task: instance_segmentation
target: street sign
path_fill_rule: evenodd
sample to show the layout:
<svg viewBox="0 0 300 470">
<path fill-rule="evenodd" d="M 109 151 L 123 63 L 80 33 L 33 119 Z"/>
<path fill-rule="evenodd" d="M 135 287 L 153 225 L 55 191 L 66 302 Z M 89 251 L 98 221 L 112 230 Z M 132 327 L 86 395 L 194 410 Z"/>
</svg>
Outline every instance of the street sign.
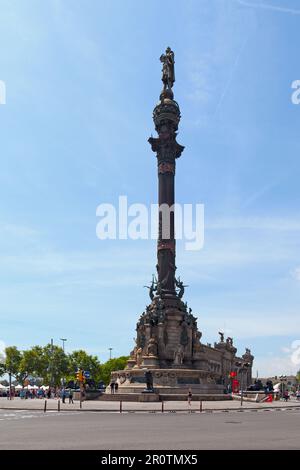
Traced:
<svg viewBox="0 0 300 470">
<path fill-rule="evenodd" d="M 89 371 L 84 371 L 83 373 L 84 377 L 88 379 L 89 377 L 90 379 L 91 375 Z"/>
</svg>

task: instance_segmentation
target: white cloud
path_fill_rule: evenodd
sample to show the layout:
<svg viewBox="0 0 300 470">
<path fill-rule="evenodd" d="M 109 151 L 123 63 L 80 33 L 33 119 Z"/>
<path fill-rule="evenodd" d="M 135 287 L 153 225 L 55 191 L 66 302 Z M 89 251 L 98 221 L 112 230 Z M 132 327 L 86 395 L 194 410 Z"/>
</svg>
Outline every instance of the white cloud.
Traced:
<svg viewBox="0 0 300 470">
<path fill-rule="evenodd" d="M 220 218 L 210 221 L 205 224 L 205 229 L 230 230 L 248 229 L 255 230 L 269 230 L 281 232 L 284 231 L 288 232 L 291 231 L 300 231 L 300 217 L 290 218 L 262 217 L 223 217 L 225 218 Z"/>
<path fill-rule="evenodd" d="M 281 351 L 285 353 L 291 353 L 292 351 L 290 347 L 281 347 Z"/>
<path fill-rule="evenodd" d="M 214 116 L 216 116 L 218 112 L 221 107 L 227 93 L 230 88 L 231 85 L 234 77 L 234 74 L 239 65 L 240 59 L 247 43 L 249 38 L 250 37 L 246 35 L 243 40 L 241 45 L 237 52 L 235 59 L 232 63 L 228 76 L 226 83 L 218 102 L 214 113 Z"/>
<path fill-rule="evenodd" d="M 214 95 L 215 91 L 215 84 L 213 78 L 213 59 L 212 55 L 207 53 L 202 55 L 198 58 L 189 59 L 188 64 L 189 75 L 189 79 L 191 83 L 191 91 L 186 95 L 189 100 L 207 104 L 211 100 Z"/>
<path fill-rule="evenodd" d="M 189 126 L 203 126 L 208 124 L 208 120 L 212 122 L 219 111 L 227 94 L 231 87 L 252 28 L 252 24 L 248 13 L 247 18 L 245 12 L 229 2 L 201 2 L 201 6 L 195 9 L 186 26 L 188 32 L 188 41 L 198 45 L 192 52 L 188 48 L 185 64 L 186 74 L 188 84 L 186 98 L 197 107 L 197 112 L 191 120 L 184 122 Z"/>
<path fill-rule="evenodd" d="M 5 356 L 4 352 L 5 352 L 6 345 L 4 341 L 2 340 L 0 340 L 0 361 L 4 360 Z"/>
<path fill-rule="evenodd" d="M 295 279 L 298 281 L 300 281 L 300 267 L 298 268 L 297 268 L 293 271 L 292 275 L 294 278 Z"/>
<path fill-rule="evenodd" d="M 299 366 L 295 366 L 291 361 L 290 357 L 286 356 L 271 355 L 267 357 L 266 356 L 260 357 L 255 358 L 253 370 L 253 376 L 255 376 L 257 370 L 260 377 L 270 377 L 276 375 L 278 376 L 283 375 L 295 375 L 299 369 Z"/>
<path fill-rule="evenodd" d="M 263 9 L 281 13 L 285 13 L 295 15 L 300 15 L 300 10 L 289 8 L 282 6 L 277 6 L 265 3 L 249 2 L 251 1 L 241 0 L 234 0 L 240 5 L 252 8 Z"/>
<path fill-rule="evenodd" d="M 279 311 L 263 309 L 259 309 L 251 311 L 246 308 L 242 308 L 237 312 L 231 312 L 223 309 L 217 310 L 206 310 L 205 314 L 201 315 L 200 320 L 201 327 L 206 335 L 207 330 L 211 332 L 219 331 L 220 325 L 224 324 L 224 319 L 226 319 L 226 327 L 230 329 L 233 337 L 241 339 L 246 338 L 251 338 L 264 337 L 268 338 L 274 336 L 293 336 L 298 335 L 300 338 L 300 316 L 298 312 L 285 311 L 284 313 Z"/>
<path fill-rule="evenodd" d="M 2 271 L 4 270 L 13 271 L 22 274 L 26 273 L 31 274 L 50 274 L 76 273 L 92 271 L 101 269 L 110 270 L 114 270 L 118 267 L 124 268 L 130 274 L 131 269 L 135 269 L 142 266 L 147 266 L 147 261 L 148 256 L 143 256 L 143 251 L 137 246 L 133 249 L 126 249 L 122 250 L 118 248 L 107 249 L 107 245 L 101 247 L 101 242 L 99 242 L 99 251 L 77 251 L 69 252 L 49 250 L 46 252 L 39 252 L 39 251 L 21 255 L 0 255 L 0 263 Z M 136 257 L 132 257 L 134 251 Z"/>
<path fill-rule="evenodd" d="M 1 224 L 0 225 L 0 236 L 5 237 L 10 237 L 25 240 L 35 241 L 39 235 L 39 232 L 33 228 L 21 225 L 14 224 L 8 223 L 3 223 Z"/>
</svg>

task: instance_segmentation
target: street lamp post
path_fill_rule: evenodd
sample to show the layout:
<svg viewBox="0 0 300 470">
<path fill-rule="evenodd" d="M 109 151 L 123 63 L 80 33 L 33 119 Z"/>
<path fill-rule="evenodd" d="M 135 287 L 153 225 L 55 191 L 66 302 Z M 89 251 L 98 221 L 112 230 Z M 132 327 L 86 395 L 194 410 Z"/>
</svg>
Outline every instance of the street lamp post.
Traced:
<svg viewBox="0 0 300 470">
<path fill-rule="evenodd" d="M 12 400 L 12 375 L 10 371 L 9 374 L 9 399 Z"/>
<path fill-rule="evenodd" d="M 53 367 L 53 357 L 54 347 L 53 340 L 51 337 L 51 351 L 50 368 L 51 371 L 50 386 L 52 386 L 53 388 L 54 384 Z"/>
<path fill-rule="evenodd" d="M 240 379 L 241 397 L 241 401 L 240 403 L 242 407 L 243 405 L 243 396 L 244 378 L 244 373 L 247 373 L 249 366 L 250 368 L 250 363 L 246 362 L 236 362 L 235 366 L 236 365 L 238 369 L 238 373 L 240 373 Z"/>
<path fill-rule="evenodd" d="M 67 340 L 68 339 L 62 338 L 59 339 L 62 341 L 63 345 L 63 352 L 65 352 L 65 346 L 64 345 Z"/>
<path fill-rule="evenodd" d="M 287 377 L 282 375 L 282 376 L 279 377 L 281 382 L 281 394 L 283 398 L 284 390 L 284 382 L 286 381 Z"/>
<path fill-rule="evenodd" d="M 62 342 L 63 351 L 65 354 L 65 342 L 68 340 L 65 338 L 60 338 L 60 339 Z M 63 376 L 63 388 L 65 385 L 65 379 Z"/>
</svg>

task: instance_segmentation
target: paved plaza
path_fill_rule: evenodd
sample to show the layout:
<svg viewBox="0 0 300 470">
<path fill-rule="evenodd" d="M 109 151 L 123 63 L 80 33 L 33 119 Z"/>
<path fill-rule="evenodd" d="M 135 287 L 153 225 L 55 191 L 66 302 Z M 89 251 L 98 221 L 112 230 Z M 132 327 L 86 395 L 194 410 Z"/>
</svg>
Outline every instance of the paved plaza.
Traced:
<svg viewBox="0 0 300 470">
<path fill-rule="evenodd" d="M 300 403 L 295 401 L 261 404 L 244 402 L 242 409 L 238 401 L 203 402 L 203 410 L 200 414 L 200 402 L 193 402 L 190 408 L 186 402 L 165 402 L 162 412 L 162 403 L 123 403 L 121 415 L 119 402 L 85 401 L 81 410 L 77 401 L 72 405 L 60 403 L 60 413 L 58 410 L 58 400 L 47 400 L 47 413 L 43 412 L 44 400 L 22 400 L 17 398 L 10 401 L 5 398 L 0 398 L 0 449 L 122 449 L 154 449 L 176 450 L 185 449 L 300 449 Z"/>
<path fill-rule="evenodd" d="M 242 413 L 237 410 L 225 412 L 220 410 L 210 413 L 164 412 L 166 413 L 118 413 L 110 412 L 102 413 L 90 411 L 83 412 L 73 411 L 58 412 L 52 411 L 45 413 L 33 410 L 0 410 L 0 449 L 93 449 L 98 450 L 105 449 L 136 450 L 140 449 L 151 450 L 218 449 L 300 449 L 300 408 L 286 407 L 280 411 L 271 407 L 257 412 L 248 408 Z"/>
</svg>

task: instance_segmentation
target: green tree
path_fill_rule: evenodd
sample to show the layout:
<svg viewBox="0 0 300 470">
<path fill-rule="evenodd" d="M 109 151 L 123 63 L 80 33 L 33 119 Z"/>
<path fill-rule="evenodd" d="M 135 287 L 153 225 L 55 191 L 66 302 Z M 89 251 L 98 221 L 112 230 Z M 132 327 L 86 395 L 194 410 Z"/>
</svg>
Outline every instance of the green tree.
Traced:
<svg viewBox="0 0 300 470">
<path fill-rule="evenodd" d="M 45 368 L 45 361 L 43 355 L 43 348 L 39 346 L 35 346 L 30 349 L 23 351 L 22 358 L 20 362 L 20 369 L 24 374 L 31 375 L 39 377 L 43 377 L 43 373 Z"/>
<path fill-rule="evenodd" d="M 97 384 L 101 378 L 101 373 L 102 367 L 99 360 L 97 356 L 93 356 L 88 354 L 83 350 L 79 350 L 77 351 L 73 351 L 69 356 L 69 373 L 68 380 L 74 380 L 75 378 L 77 369 L 81 369 L 87 371 L 89 371 L 91 375 L 91 379 L 93 379 Z"/>
<path fill-rule="evenodd" d="M 61 347 L 54 345 L 48 344 L 42 348 L 41 355 L 39 362 L 38 370 L 36 370 L 37 375 L 43 378 L 44 385 L 50 385 L 57 386 L 61 384 L 62 379 L 68 375 L 70 368 L 70 364 L 69 357 L 65 353 Z"/>
<path fill-rule="evenodd" d="M 123 370 L 125 367 L 129 358 L 128 356 L 122 356 L 120 357 L 111 359 L 102 365 L 101 370 L 101 379 L 107 386 L 110 382 L 111 372 L 118 370 Z"/>
<path fill-rule="evenodd" d="M 21 369 L 20 366 L 23 357 L 23 353 L 15 346 L 5 347 L 5 356 L 0 365 L 0 376 L 4 375 L 5 373 L 9 374 L 16 379 L 19 383 L 23 383 L 26 378 L 28 374 Z"/>
<path fill-rule="evenodd" d="M 111 372 L 117 370 L 124 370 L 128 359 L 127 355 L 112 359 L 101 365 L 97 356 L 89 355 L 83 350 L 74 351 L 70 354 L 66 355 L 61 347 L 54 345 L 48 344 L 44 347 L 36 346 L 24 351 L 20 351 L 14 346 L 5 348 L 5 357 L 0 360 L 0 376 L 9 373 L 20 383 L 30 376 L 41 378 L 44 384 L 56 386 L 60 385 L 63 378 L 68 381 L 75 380 L 77 368 L 90 372 L 91 378 L 97 384 L 101 380 L 108 385 L 110 381 Z"/>
</svg>

